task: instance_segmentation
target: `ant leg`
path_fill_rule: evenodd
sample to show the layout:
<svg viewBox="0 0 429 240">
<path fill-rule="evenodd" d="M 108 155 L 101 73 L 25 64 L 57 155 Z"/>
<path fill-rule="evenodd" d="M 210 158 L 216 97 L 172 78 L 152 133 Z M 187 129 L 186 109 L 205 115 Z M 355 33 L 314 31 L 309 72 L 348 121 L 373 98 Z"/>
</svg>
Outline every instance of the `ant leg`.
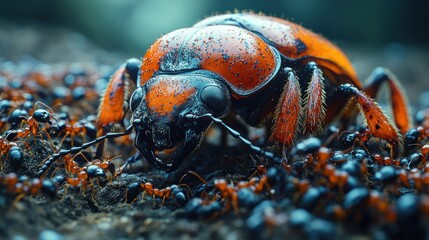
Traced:
<svg viewBox="0 0 429 240">
<path fill-rule="evenodd" d="M 22 200 L 25 196 L 25 193 L 20 193 L 19 195 L 15 197 L 14 201 L 12 203 L 12 208 L 10 209 L 13 209 L 17 208 L 17 205 L 21 199 Z"/>
<path fill-rule="evenodd" d="M 398 130 L 387 116 L 375 101 L 364 93 L 355 87 L 349 84 L 344 84 L 339 86 L 332 95 L 333 104 L 334 108 L 328 107 L 328 112 L 327 116 L 332 115 L 332 111 L 336 109 L 338 106 L 342 106 L 353 101 L 350 103 L 357 103 L 361 112 L 364 116 L 371 134 L 375 137 L 386 140 L 392 146 L 391 151 L 391 156 L 396 157 L 400 152 L 401 154 L 403 148 L 402 143 L 402 139 L 400 134 Z"/>
<path fill-rule="evenodd" d="M 155 199 L 156 195 L 154 193 L 152 196 L 152 200 L 153 204 L 152 208 L 155 209 L 156 205 L 156 197 Z"/>
<path fill-rule="evenodd" d="M 379 91 L 381 84 L 387 82 L 390 90 L 390 96 L 392 107 L 393 114 L 395 122 L 402 134 L 404 134 L 408 131 L 411 126 L 411 120 L 408 107 L 408 100 L 405 94 L 401 85 L 394 75 L 387 69 L 379 67 L 375 69 L 365 83 L 364 92 L 371 98 L 375 98 Z"/>
<path fill-rule="evenodd" d="M 301 91 L 298 79 L 295 74 L 291 68 L 285 68 L 284 70 L 287 77 L 284 87 L 283 92 L 278 103 L 276 107 L 274 121 L 272 128 L 272 133 L 270 137 L 270 142 L 281 144 L 285 146 L 290 146 L 293 144 L 293 140 L 297 131 L 300 118 L 301 118 Z"/>
<path fill-rule="evenodd" d="M 97 124 L 100 130 L 97 135 L 100 136 L 109 131 L 110 126 L 120 124 L 118 125 L 123 125 L 123 119 L 128 108 L 128 101 L 130 93 L 129 83 L 132 82 L 137 85 L 138 71 L 142 61 L 135 59 L 129 59 L 126 63 L 122 64 L 118 70 L 113 74 L 101 99 L 98 109 L 97 120 Z M 97 148 L 96 158 L 102 158 L 102 154 L 104 147 L 104 142 L 101 142 Z"/>
<path fill-rule="evenodd" d="M 190 187 L 185 183 L 181 183 L 184 181 L 185 177 L 192 175 L 193 176 L 197 178 L 201 183 L 206 184 L 207 184 L 207 181 L 201 176 L 197 173 L 191 170 L 187 170 L 189 171 L 183 175 L 180 179 L 178 185 L 181 186 L 185 187 L 190 191 L 191 191 Z M 192 192 L 191 193 L 192 195 Z"/>
<path fill-rule="evenodd" d="M 326 108 L 325 96 L 324 81 L 323 73 L 322 72 L 315 62 L 309 62 L 305 70 L 308 74 L 310 78 L 309 84 L 305 94 L 304 104 L 305 104 L 303 108 L 304 112 L 303 116 L 304 118 L 303 132 L 309 135 L 322 132 L 322 129 L 324 121 Z"/>
<path fill-rule="evenodd" d="M 56 151 L 55 146 L 54 144 L 51 136 L 46 128 L 46 126 L 44 126 L 43 130 L 46 135 L 48 139 L 50 144 L 49 147 L 50 147 L 52 151 Z"/>
<path fill-rule="evenodd" d="M 163 207 L 165 202 L 166 197 L 165 194 L 162 198 L 161 209 Z"/>
</svg>

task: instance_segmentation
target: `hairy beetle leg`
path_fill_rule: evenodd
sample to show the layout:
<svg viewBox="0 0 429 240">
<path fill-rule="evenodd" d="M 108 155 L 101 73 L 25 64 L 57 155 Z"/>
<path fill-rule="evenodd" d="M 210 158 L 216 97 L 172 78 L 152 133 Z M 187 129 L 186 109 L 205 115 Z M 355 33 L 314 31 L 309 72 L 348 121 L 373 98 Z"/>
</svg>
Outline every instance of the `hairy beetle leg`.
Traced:
<svg viewBox="0 0 429 240">
<path fill-rule="evenodd" d="M 119 125 L 123 126 L 123 120 L 128 109 L 129 89 L 129 83 L 132 82 L 136 84 L 138 76 L 138 71 L 142 62 L 137 59 L 130 59 L 123 63 L 119 68 L 112 76 L 101 99 L 98 109 L 97 122 L 99 129 L 97 136 L 105 135 L 109 131 L 113 125 Z M 101 142 L 97 148 L 96 157 L 101 158 L 104 147 L 104 142 Z"/>
<path fill-rule="evenodd" d="M 408 107 L 408 101 L 406 96 L 401 85 L 394 75 L 387 69 L 380 67 L 375 69 L 365 83 L 364 91 L 370 98 L 375 98 L 379 91 L 381 84 L 387 82 L 390 92 L 390 96 L 392 107 L 393 114 L 396 125 L 398 127 L 402 134 L 404 134 L 410 129 L 411 125 L 411 120 Z"/>
<path fill-rule="evenodd" d="M 140 60 L 134 59 L 128 59 L 127 62 L 120 66 L 120 67 L 112 76 L 101 99 L 100 104 L 98 110 L 97 121 L 98 127 L 104 128 L 108 126 L 113 124 L 122 123 L 125 113 L 128 108 L 128 103 L 129 95 L 128 86 L 130 81 L 136 83 L 138 75 L 138 69 L 141 63 Z"/>
<path fill-rule="evenodd" d="M 298 79 L 292 69 L 286 67 L 284 70 L 286 74 L 287 80 L 284 86 L 282 94 L 278 103 L 276 107 L 274 118 L 274 123 L 272 127 L 272 133 L 270 137 L 270 142 L 274 143 L 278 143 L 282 144 L 287 147 L 292 145 L 295 136 L 298 128 L 298 124 L 300 119 L 301 113 L 301 91 Z"/>
<path fill-rule="evenodd" d="M 341 103 L 347 103 L 352 100 L 356 101 L 357 105 L 364 116 L 369 129 L 372 135 L 375 137 L 386 140 L 388 143 L 392 145 L 391 152 L 392 157 L 396 157 L 402 151 L 403 147 L 402 139 L 400 134 L 398 130 L 379 106 L 373 99 L 369 97 L 363 92 L 359 90 L 355 87 L 349 84 L 344 84 L 337 88 L 333 95 L 335 101 Z"/>
<path fill-rule="evenodd" d="M 303 110 L 304 110 L 304 120 L 303 131 L 308 135 L 322 132 L 323 128 L 324 121 L 326 108 L 325 95 L 324 77 L 322 72 L 315 62 L 310 62 L 306 65 L 309 72 L 309 85 L 306 91 Z"/>
</svg>

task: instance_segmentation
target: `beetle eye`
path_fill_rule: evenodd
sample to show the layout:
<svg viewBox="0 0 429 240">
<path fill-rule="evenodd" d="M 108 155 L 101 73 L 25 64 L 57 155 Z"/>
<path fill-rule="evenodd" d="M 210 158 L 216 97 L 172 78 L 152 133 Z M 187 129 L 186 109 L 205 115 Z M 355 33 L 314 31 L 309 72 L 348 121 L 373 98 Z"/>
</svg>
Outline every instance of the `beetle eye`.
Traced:
<svg viewBox="0 0 429 240">
<path fill-rule="evenodd" d="M 224 113 L 229 103 L 229 96 L 225 90 L 218 86 L 214 85 L 209 85 L 202 89 L 200 97 L 203 103 L 211 109 L 215 114 L 219 114 L 219 115 Z"/>
<path fill-rule="evenodd" d="M 143 97 L 143 92 L 141 87 L 137 89 L 136 89 L 133 93 L 130 99 L 130 107 L 132 112 L 134 112 L 141 102 Z"/>
</svg>

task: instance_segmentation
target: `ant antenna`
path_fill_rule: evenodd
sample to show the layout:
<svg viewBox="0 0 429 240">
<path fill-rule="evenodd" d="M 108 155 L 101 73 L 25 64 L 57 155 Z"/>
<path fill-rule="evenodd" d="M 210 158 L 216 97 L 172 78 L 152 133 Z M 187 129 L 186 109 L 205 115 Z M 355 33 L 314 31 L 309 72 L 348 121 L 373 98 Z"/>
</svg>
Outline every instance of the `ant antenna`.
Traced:
<svg viewBox="0 0 429 240">
<path fill-rule="evenodd" d="M 276 156 L 273 152 L 267 151 L 260 147 L 255 145 L 249 140 L 244 137 L 237 131 L 230 127 L 226 124 L 220 119 L 213 116 L 213 115 L 209 113 L 202 115 L 198 116 L 193 114 L 189 114 L 185 115 L 185 118 L 192 119 L 207 118 L 211 118 L 213 122 L 217 124 L 227 130 L 233 137 L 238 139 L 244 143 L 246 145 L 253 151 L 258 154 L 262 155 L 270 159 L 279 164 L 280 164 L 282 163 L 282 159 Z"/>
<path fill-rule="evenodd" d="M 73 147 L 69 149 L 62 149 L 57 153 L 55 153 L 46 161 L 45 162 L 36 175 L 36 177 L 39 177 L 43 175 L 46 171 L 52 164 L 56 160 L 69 154 L 72 154 L 77 153 L 89 147 L 105 140 L 106 139 L 110 139 L 128 135 L 133 131 L 134 125 L 130 125 L 124 132 L 112 133 L 107 133 L 107 134 L 95 139 L 92 141 L 85 143 L 78 147 Z"/>
</svg>

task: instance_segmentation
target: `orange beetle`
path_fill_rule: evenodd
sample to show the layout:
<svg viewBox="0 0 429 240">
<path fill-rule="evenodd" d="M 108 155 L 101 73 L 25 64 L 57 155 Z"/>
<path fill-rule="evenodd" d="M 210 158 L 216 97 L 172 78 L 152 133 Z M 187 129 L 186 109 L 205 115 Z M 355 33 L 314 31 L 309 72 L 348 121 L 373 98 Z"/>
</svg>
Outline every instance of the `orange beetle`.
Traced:
<svg viewBox="0 0 429 240">
<path fill-rule="evenodd" d="M 290 147 L 297 134 L 310 135 L 319 133 L 327 123 L 343 112 L 341 120 L 345 123 L 356 114 L 354 110 L 342 111 L 348 103 L 357 105 L 365 117 L 372 136 L 386 140 L 392 145 L 392 152 L 395 156 L 401 149 L 401 133 L 405 133 L 411 125 L 405 98 L 398 83 L 388 71 L 380 68 L 375 71 L 365 87 L 359 80 L 351 63 L 340 49 L 324 38 L 298 25 L 282 19 L 250 13 L 239 13 L 209 17 L 190 28 L 180 29 L 164 35 L 151 46 L 141 61 L 131 59 L 113 75 L 99 108 L 98 123 L 103 129 L 112 123 L 122 122 L 126 110 L 124 102 L 128 100 L 125 88 L 127 81 L 137 81 L 137 87 L 130 99 L 130 108 L 132 112 L 131 126 L 123 133 L 109 133 L 92 142 L 86 143 L 84 147 L 100 142 L 107 138 L 128 134 L 135 128 L 137 133 L 135 144 L 144 157 L 157 167 L 169 171 L 175 170 L 188 155 L 199 146 L 206 130 L 213 121 L 225 127 L 233 134 L 255 150 L 269 157 L 274 155 L 253 145 L 219 119 L 229 114 L 237 114 L 249 124 L 254 126 L 271 125 L 270 143 L 282 148 Z M 382 82 L 387 82 L 391 90 L 393 109 L 396 127 L 373 100 Z"/>
</svg>

